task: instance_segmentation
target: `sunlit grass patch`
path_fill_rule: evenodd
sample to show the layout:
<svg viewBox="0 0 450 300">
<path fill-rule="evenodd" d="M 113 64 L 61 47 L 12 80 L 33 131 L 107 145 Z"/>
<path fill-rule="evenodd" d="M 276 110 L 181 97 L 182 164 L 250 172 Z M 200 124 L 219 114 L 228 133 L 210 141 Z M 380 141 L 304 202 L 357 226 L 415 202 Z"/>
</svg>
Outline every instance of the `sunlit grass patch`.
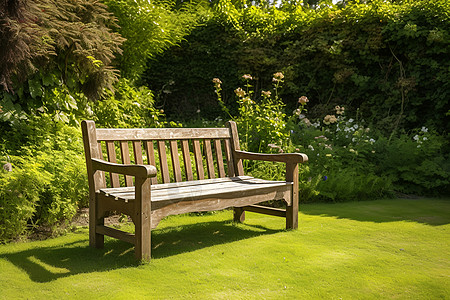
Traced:
<svg viewBox="0 0 450 300">
<path fill-rule="evenodd" d="M 25 298 L 90 298 L 177 299 L 183 298 L 210 299 L 382 299 L 390 298 L 409 299 L 444 299 L 450 297 L 448 281 L 450 274 L 450 199 L 436 199 L 401 200 L 397 199 L 349 203 L 300 205 L 299 231 L 284 230 L 284 219 L 249 213 L 244 224 L 233 224 L 231 210 L 197 216 L 193 214 L 167 217 L 152 234 L 152 259 L 150 263 L 140 264 L 134 261 L 134 248 L 126 243 L 106 237 L 105 249 L 88 248 L 88 229 L 82 228 L 65 236 L 45 241 L 0 245 L 0 299 L 9 299 L 19 296 Z"/>
</svg>

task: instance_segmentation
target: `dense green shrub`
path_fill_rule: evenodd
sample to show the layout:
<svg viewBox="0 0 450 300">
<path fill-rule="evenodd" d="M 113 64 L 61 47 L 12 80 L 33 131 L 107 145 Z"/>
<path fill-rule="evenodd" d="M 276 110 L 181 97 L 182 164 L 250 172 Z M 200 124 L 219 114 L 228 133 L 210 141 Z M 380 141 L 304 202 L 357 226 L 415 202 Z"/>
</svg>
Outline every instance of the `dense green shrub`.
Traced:
<svg viewBox="0 0 450 300">
<path fill-rule="evenodd" d="M 27 225 L 32 218 L 36 210 L 36 206 L 44 192 L 45 188 L 50 182 L 51 174 L 41 169 L 39 163 L 29 163 L 26 168 L 17 168 L 13 165 L 13 171 L 7 172 L 1 169 L 0 172 L 0 242 L 9 240 L 17 237 L 25 232 Z M 22 162 L 20 158 L 16 158 L 19 163 Z"/>
<path fill-rule="evenodd" d="M 181 118 L 181 107 L 186 118 L 195 117 L 198 108 L 204 112 L 203 117 L 214 119 L 220 110 L 212 105 L 214 96 L 204 83 L 218 76 L 227 87 L 238 85 L 238 74 L 251 73 L 255 79 L 254 85 L 257 93 L 270 82 L 273 72 L 282 71 L 287 78 L 281 93 L 288 108 L 294 109 L 298 95 L 308 95 L 312 101 L 310 111 L 312 116 L 319 117 L 336 105 L 345 105 L 349 116 L 356 116 L 356 109 L 368 121 L 388 134 L 398 134 L 402 128 L 410 130 L 424 126 L 442 133 L 449 130 L 450 118 L 444 114 L 450 109 L 449 99 L 450 63 L 448 59 L 449 51 L 450 3 L 444 0 L 432 1 L 408 1 L 394 2 L 377 0 L 366 3 L 350 2 L 344 8 L 323 6 L 313 11 L 300 6 L 230 8 L 224 11 L 230 4 L 217 8 L 203 26 L 195 28 L 178 47 L 172 48 L 148 63 L 145 79 L 152 90 L 161 91 L 161 99 L 157 97 L 158 105 L 162 105 L 170 117 Z M 236 111 L 232 89 L 224 87 L 223 100 L 232 111 Z"/>
</svg>

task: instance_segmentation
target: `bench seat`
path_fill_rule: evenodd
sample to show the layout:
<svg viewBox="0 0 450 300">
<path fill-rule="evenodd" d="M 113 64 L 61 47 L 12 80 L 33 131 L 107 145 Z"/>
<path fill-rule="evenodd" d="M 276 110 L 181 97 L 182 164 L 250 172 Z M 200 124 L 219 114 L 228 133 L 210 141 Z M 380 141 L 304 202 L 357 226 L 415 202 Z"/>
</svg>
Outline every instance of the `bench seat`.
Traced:
<svg viewBox="0 0 450 300">
<path fill-rule="evenodd" d="M 151 186 L 151 198 L 152 228 L 155 228 L 163 217 L 170 215 L 192 212 L 220 210 L 231 207 L 245 207 L 247 211 L 252 209 L 249 205 L 272 200 L 284 200 L 287 206 L 291 204 L 290 194 L 292 189 L 292 183 L 283 181 L 272 181 L 264 180 L 247 176 L 240 176 L 236 177 L 232 177 L 175 183 L 157 184 Z M 135 187 L 121 187 L 119 188 L 103 188 L 98 191 L 99 195 L 102 199 L 100 201 L 107 202 L 108 210 L 101 209 L 102 205 L 99 201 L 99 215 L 106 213 L 111 209 L 111 202 L 119 202 L 118 206 L 126 206 L 127 204 L 119 204 L 121 202 L 128 203 L 131 209 L 135 198 Z M 285 217 L 284 210 L 274 209 L 272 215 Z M 266 210 L 272 210 L 268 206 Z"/>
</svg>

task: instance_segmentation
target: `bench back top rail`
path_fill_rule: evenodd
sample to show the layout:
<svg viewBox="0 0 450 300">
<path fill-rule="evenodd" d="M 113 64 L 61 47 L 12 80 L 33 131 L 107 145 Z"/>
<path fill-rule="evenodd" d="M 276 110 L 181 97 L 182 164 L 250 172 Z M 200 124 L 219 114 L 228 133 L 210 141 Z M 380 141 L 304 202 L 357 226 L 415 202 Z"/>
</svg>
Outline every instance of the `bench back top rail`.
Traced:
<svg viewBox="0 0 450 300">
<path fill-rule="evenodd" d="M 152 178 L 152 184 L 177 182 L 238 176 L 243 176 L 242 162 L 234 160 L 233 150 L 240 150 L 235 122 L 228 122 L 227 128 L 155 128 L 133 129 L 96 129 L 94 121 L 83 121 L 82 125 L 88 171 L 96 190 L 108 186 L 112 187 L 133 186 L 134 182 L 131 176 L 100 172 L 92 173 L 92 167 L 89 166 L 91 158 L 99 158 L 113 163 L 130 164 L 147 164 L 154 165 L 158 170 L 158 176 Z"/>
</svg>

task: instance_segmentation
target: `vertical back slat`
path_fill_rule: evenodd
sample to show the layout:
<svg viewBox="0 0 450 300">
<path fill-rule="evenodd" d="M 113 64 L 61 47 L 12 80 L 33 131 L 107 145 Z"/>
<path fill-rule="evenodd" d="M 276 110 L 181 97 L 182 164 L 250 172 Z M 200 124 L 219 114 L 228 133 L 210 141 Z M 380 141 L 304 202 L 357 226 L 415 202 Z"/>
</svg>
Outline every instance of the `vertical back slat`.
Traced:
<svg viewBox="0 0 450 300">
<path fill-rule="evenodd" d="M 215 140 L 214 141 L 214 146 L 216 154 L 217 164 L 218 168 L 218 172 L 219 178 L 227 177 L 226 176 L 223 161 L 223 157 L 221 144 L 221 140 L 217 139 Z"/>
<path fill-rule="evenodd" d="M 178 152 L 178 148 L 177 141 L 175 140 L 171 140 L 170 143 L 171 156 L 173 169 L 174 174 L 175 182 L 181 182 L 182 180 L 181 170 Z"/>
<path fill-rule="evenodd" d="M 231 148 L 233 151 L 232 153 L 235 151 L 240 150 L 239 139 L 238 135 L 237 126 L 235 122 L 233 121 L 229 121 L 226 123 L 228 128 L 230 129 L 231 137 Z M 234 170 L 236 175 L 238 176 L 242 176 L 244 175 L 242 159 L 236 159 L 232 154 L 231 156 L 234 164 Z"/>
<path fill-rule="evenodd" d="M 120 144 L 120 146 L 122 161 L 123 164 L 131 164 L 130 157 L 128 141 L 121 141 Z M 132 186 L 133 186 L 132 177 L 133 176 L 125 175 L 125 184 L 127 187 Z"/>
<path fill-rule="evenodd" d="M 117 159 L 115 149 L 114 142 L 112 141 L 106 141 L 106 146 L 108 161 L 112 163 L 117 163 Z M 110 173 L 111 185 L 114 189 L 115 188 L 120 186 L 119 175 L 116 173 Z"/>
<path fill-rule="evenodd" d="M 207 167 L 208 177 L 211 179 L 215 178 L 215 173 L 213 156 L 212 152 L 211 143 L 210 139 L 205 139 L 204 142 L 204 149 Z"/>
<path fill-rule="evenodd" d="M 132 142 L 133 146 L 134 157 L 135 159 L 135 163 L 138 164 L 142 165 L 143 164 L 142 149 L 141 142 L 139 141 L 134 141 Z"/>
<path fill-rule="evenodd" d="M 191 181 L 193 180 L 193 175 L 191 162 L 191 158 L 189 148 L 189 144 L 188 140 L 181 140 L 182 152 L 185 169 L 186 180 Z"/>
<path fill-rule="evenodd" d="M 170 183 L 170 177 L 167 158 L 166 152 L 165 141 L 161 140 L 157 141 L 159 157 L 160 162 L 161 170 L 162 175 L 163 183 Z"/>
<path fill-rule="evenodd" d="M 104 160 L 104 156 L 103 155 L 101 142 L 99 141 L 97 145 L 98 145 L 98 149 L 99 153 L 101 159 Z M 101 171 L 100 173 L 103 175 L 101 175 L 102 181 L 103 186 L 106 186 L 106 181 L 105 172 Z"/>
<path fill-rule="evenodd" d="M 199 180 L 205 179 L 204 176 L 204 171 L 203 167 L 202 154 L 199 140 L 193 140 L 193 145 L 195 162 L 197 171 L 198 179 Z"/>
<path fill-rule="evenodd" d="M 234 165 L 231 154 L 231 144 L 229 139 L 225 139 L 224 141 L 225 145 L 225 154 L 227 163 L 228 175 L 228 176 L 232 177 L 236 176 L 235 173 L 234 169 Z"/>
<path fill-rule="evenodd" d="M 152 165 L 156 167 L 156 163 L 154 151 L 153 141 L 146 141 L 145 143 L 146 147 L 146 151 L 148 162 L 148 164 Z M 157 178 L 156 176 L 151 178 L 151 184 L 157 184 Z"/>
</svg>

